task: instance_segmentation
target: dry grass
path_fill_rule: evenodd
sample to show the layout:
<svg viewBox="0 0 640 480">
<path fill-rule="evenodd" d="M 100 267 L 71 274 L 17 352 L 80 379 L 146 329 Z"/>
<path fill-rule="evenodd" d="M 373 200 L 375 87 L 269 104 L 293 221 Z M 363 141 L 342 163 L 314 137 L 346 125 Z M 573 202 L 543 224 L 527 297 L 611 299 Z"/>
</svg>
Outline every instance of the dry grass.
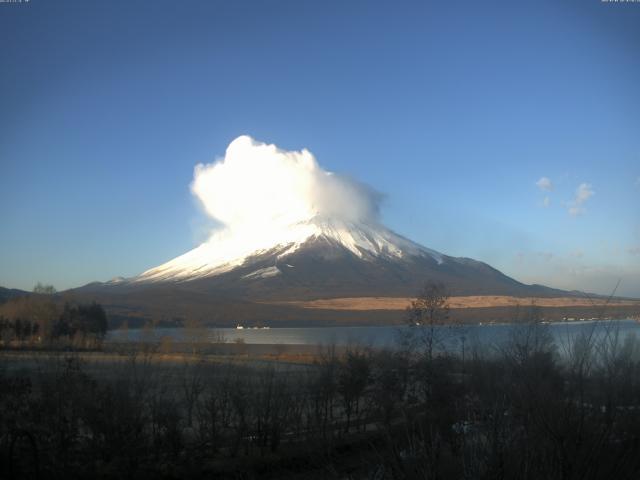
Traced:
<svg viewBox="0 0 640 480">
<path fill-rule="evenodd" d="M 534 304 L 541 307 L 586 307 L 601 306 L 607 304 L 611 306 L 620 306 L 624 305 L 640 307 L 640 301 L 624 300 L 591 299 L 578 297 L 564 297 L 552 298 L 530 297 L 494 296 L 460 296 L 449 298 L 450 308 L 455 309 L 523 306 Z M 356 297 L 350 298 L 321 299 L 306 301 L 298 301 L 278 302 L 278 304 L 296 306 L 309 309 L 366 311 L 375 310 L 383 310 L 400 311 L 405 309 L 410 303 L 413 298 L 393 297 Z"/>
<path fill-rule="evenodd" d="M 323 353 L 316 345 L 244 344 L 239 349 L 237 345 L 225 344 L 226 351 L 217 354 L 207 353 L 190 353 L 178 351 L 156 352 L 133 349 L 121 352 L 105 351 L 81 352 L 73 352 L 38 350 L 0 350 L 0 364 L 18 369 L 37 366 L 59 361 L 72 355 L 91 365 L 100 365 L 111 366 L 129 363 L 134 356 L 139 360 L 157 366 L 171 366 L 200 363 L 213 364 L 227 363 L 256 365 L 264 362 L 273 363 L 308 365 L 313 363 L 321 358 Z M 341 356 L 347 347 L 336 347 L 336 353 Z M 108 345 L 107 348 L 113 348 L 118 345 Z"/>
</svg>

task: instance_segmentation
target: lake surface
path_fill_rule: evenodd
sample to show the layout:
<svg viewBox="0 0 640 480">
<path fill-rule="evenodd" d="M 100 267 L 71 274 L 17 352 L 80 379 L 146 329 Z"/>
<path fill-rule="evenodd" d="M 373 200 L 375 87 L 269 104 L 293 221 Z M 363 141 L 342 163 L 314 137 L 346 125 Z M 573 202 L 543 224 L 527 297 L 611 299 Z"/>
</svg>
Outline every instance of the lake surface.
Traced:
<svg viewBox="0 0 640 480">
<path fill-rule="evenodd" d="M 393 326 L 345 326 L 337 327 L 280 328 L 260 329 L 210 328 L 197 329 L 167 328 L 131 330 L 115 330 L 107 333 L 107 342 L 156 342 L 167 336 L 176 342 L 187 342 L 192 341 L 209 343 L 242 341 L 247 344 L 292 345 L 352 345 L 386 347 L 393 347 L 401 336 L 411 331 L 418 331 L 423 327 Z M 629 319 L 620 320 L 565 322 L 535 326 L 550 334 L 558 346 L 567 344 L 582 334 L 590 335 L 616 337 L 621 340 L 631 334 L 640 336 L 640 323 Z M 437 327 L 437 335 L 453 348 L 464 343 L 471 348 L 474 344 L 487 345 L 499 345 L 528 328 L 528 326 L 507 324 L 487 324 L 450 327 Z"/>
</svg>

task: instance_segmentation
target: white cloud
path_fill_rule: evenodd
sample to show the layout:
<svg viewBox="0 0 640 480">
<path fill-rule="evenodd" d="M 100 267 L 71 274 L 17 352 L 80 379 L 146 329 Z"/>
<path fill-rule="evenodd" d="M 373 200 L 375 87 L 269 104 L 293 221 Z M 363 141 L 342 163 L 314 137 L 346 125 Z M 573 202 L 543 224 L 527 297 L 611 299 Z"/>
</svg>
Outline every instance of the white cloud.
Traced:
<svg viewBox="0 0 640 480">
<path fill-rule="evenodd" d="M 208 215 L 225 225 L 226 229 L 259 232 L 263 229 L 282 228 L 292 224 L 305 221 L 315 216 L 324 216 L 343 221 L 369 221 L 377 219 L 381 195 L 369 187 L 346 177 L 322 169 L 311 152 L 305 149 L 298 151 L 288 151 L 280 149 L 276 146 L 258 142 L 248 136 L 240 136 L 230 143 L 223 158 L 210 164 L 200 164 L 195 167 L 191 191 L 199 199 Z"/>
<path fill-rule="evenodd" d="M 595 194 L 591 184 L 587 183 L 581 183 L 576 190 L 574 200 L 568 203 L 568 211 L 570 215 L 575 216 L 580 215 L 586 212 L 586 208 L 584 206 L 587 200 Z"/>
<path fill-rule="evenodd" d="M 543 176 L 536 183 L 536 185 L 540 190 L 545 191 L 549 191 L 553 190 L 553 184 L 551 180 L 547 177 Z"/>
<path fill-rule="evenodd" d="M 545 196 L 542 203 L 543 207 L 545 207 L 546 208 L 550 206 L 551 201 L 549 196 Z"/>
<path fill-rule="evenodd" d="M 591 185 L 587 183 L 582 183 L 576 191 L 576 203 L 581 204 L 587 200 L 596 193 L 594 192 Z"/>
<path fill-rule="evenodd" d="M 573 206 L 571 207 L 569 207 L 568 212 L 571 216 L 578 216 L 584 213 L 585 211 L 585 209 L 581 207 Z"/>
</svg>

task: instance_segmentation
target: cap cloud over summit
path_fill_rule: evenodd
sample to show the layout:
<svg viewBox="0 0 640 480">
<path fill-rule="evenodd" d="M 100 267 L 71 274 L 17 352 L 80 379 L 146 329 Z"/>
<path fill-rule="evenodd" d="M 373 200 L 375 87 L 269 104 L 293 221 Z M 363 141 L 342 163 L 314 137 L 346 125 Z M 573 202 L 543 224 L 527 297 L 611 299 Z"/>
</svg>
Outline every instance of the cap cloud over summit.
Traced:
<svg viewBox="0 0 640 480">
<path fill-rule="evenodd" d="M 209 164 L 200 164 L 195 167 L 191 191 L 199 199 L 206 213 L 229 229 L 236 230 L 282 227 L 309 220 L 317 216 L 345 222 L 377 221 L 382 195 L 370 187 L 350 178 L 323 169 L 309 150 L 291 151 L 283 150 L 272 144 L 261 143 L 248 136 L 240 136 L 230 143 L 223 158 Z"/>
</svg>

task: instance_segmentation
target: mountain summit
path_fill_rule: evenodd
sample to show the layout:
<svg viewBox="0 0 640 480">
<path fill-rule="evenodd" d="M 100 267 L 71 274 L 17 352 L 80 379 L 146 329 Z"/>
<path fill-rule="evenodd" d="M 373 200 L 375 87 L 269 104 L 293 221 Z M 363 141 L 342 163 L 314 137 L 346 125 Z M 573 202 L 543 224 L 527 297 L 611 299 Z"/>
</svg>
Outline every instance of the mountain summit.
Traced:
<svg viewBox="0 0 640 480">
<path fill-rule="evenodd" d="M 251 265 L 255 260 L 270 255 L 273 261 L 272 266 L 248 274 L 246 278 L 264 278 L 278 275 L 284 269 L 295 268 L 285 260 L 300 249 L 304 250 L 311 245 L 323 244 L 353 255 L 354 259 L 372 262 L 377 260 L 404 261 L 417 257 L 426 257 L 438 263 L 443 263 L 443 255 L 435 251 L 421 246 L 397 234 L 377 223 L 351 222 L 337 221 L 326 218 L 315 217 L 309 221 L 299 222 L 285 228 L 274 229 L 269 232 L 244 232 L 247 237 L 243 237 L 242 233 L 234 235 L 227 231 L 220 235 L 214 235 L 209 241 L 186 253 L 166 263 L 145 272 L 132 280 L 136 282 L 186 281 L 219 275 L 240 267 Z"/>
</svg>

